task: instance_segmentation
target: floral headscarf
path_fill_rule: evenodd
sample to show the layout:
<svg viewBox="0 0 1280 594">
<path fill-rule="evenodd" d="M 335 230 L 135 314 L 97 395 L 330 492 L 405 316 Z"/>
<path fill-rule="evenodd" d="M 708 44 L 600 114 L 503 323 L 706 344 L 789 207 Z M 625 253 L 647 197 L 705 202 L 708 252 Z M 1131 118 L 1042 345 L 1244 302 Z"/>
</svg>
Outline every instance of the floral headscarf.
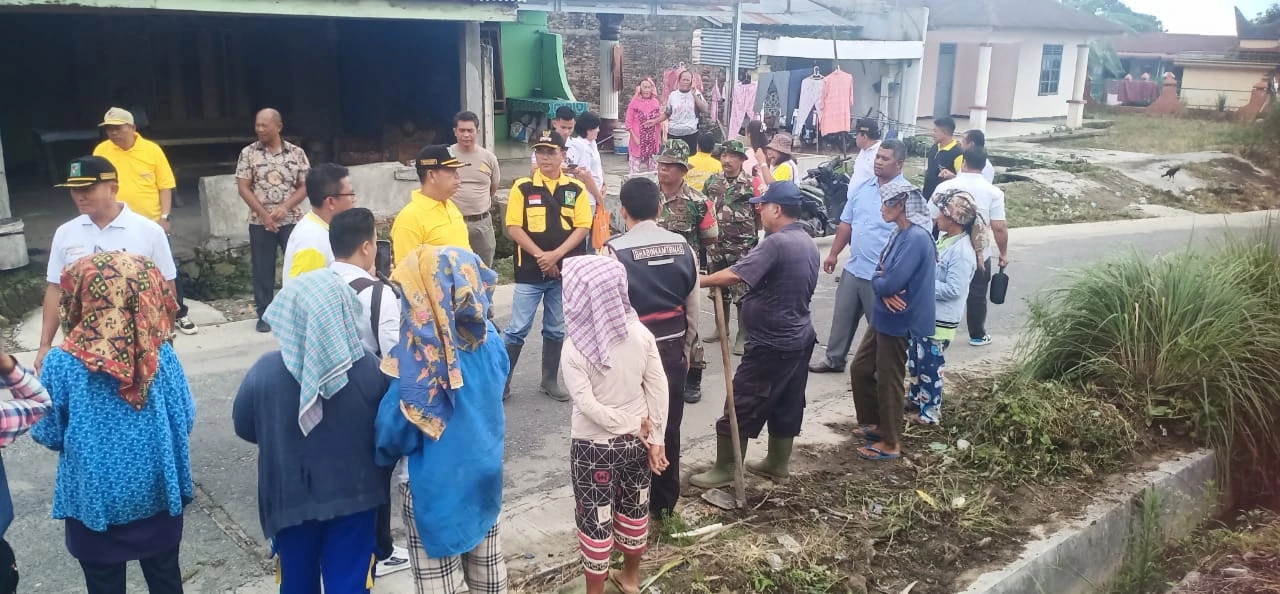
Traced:
<svg viewBox="0 0 1280 594">
<path fill-rule="evenodd" d="M 400 378 L 400 409 L 407 419 L 432 439 L 439 439 L 453 414 L 455 393 L 465 385 L 456 351 L 472 352 L 485 344 L 488 332 L 488 313 L 498 274 L 484 266 L 475 253 L 459 248 L 424 245 L 409 254 L 393 273 L 392 278 L 403 290 L 403 315 L 399 342 L 383 362 L 382 369 L 387 375 Z"/>
<path fill-rule="evenodd" d="M 120 397 L 136 410 L 142 410 L 146 405 L 150 387 L 158 371 L 161 345 L 172 335 L 173 318 L 178 306 L 168 284 L 154 262 L 142 256 L 121 252 L 100 252 L 73 262 L 62 270 L 60 312 L 64 340 L 61 348 L 83 362 L 91 372 L 103 372 L 118 380 L 120 385 Z"/>
<path fill-rule="evenodd" d="M 601 256 L 580 256 L 564 260 L 563 270 L 563 294 L 566 331 L 574 346 L 596 370 L 601 372 L 610 367 L 609 353 L 612 348 L 627 338 L 627 326 L 636 316 L 629 299 L 627 276 L 622 264 L 613 258 Z"/>
<path fill-rule="evenodd" d="M 978 267 L 981 271 L 984 267 L 984 254 L 988 243 L 987 225 L 978 212 L 976 202 L 970 193 L 960 190 L 950 190 L 934 196 L 933 202 L 942 214 L 964 227 L 970 238 L 970 242 L 978 256 Z"/>
</svg>

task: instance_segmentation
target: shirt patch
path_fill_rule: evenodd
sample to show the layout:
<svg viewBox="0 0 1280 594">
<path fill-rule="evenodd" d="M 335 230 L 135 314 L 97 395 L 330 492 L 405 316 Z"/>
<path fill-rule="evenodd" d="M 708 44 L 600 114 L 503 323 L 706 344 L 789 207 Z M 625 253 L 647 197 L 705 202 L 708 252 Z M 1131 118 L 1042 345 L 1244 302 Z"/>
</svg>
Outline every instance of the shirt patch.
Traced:
<svg viewBox="0 0 1280 594">
<path fill-rule="evenodd" d="M 671 243 L 635 248 L 632 251 L 632 258 L 636 260 L 644 260 L 684 255 L 686 252 L 684 243 Z"/>
<path fill-rule="evenodd" d="M 564 200 L 565 206 L 569 207 L 573 207 L 576 203 L 576 201 L 578 194 L 576 191 L 566 191 Z"/>
<path fill-rule="evenodd" d="M 527 201 L 529 205 L 542 205 L 542 194 L 534 194 L 529 196 Z"/>
<path fill-rule="evenodd" d="M 487 164 L 482 163 L 479 168 L 480 171 L 487 174 L 491 172 L 491 170 Z"/>
</svg>

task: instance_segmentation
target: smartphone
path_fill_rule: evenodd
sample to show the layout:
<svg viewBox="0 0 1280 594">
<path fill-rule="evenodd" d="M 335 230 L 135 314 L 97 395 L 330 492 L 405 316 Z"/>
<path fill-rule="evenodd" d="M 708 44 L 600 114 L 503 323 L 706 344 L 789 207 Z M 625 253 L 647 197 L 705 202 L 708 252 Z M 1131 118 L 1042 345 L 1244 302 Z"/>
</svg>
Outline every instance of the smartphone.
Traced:
<svg viewBox="0 0 1280 594">
<path fill-rule="evenodd" d="M 392 243 L 388 240 L 378 240 L 376 244 L 375 269 L 378 277 L 390 277 L 392 266 Z"/>
</svg>

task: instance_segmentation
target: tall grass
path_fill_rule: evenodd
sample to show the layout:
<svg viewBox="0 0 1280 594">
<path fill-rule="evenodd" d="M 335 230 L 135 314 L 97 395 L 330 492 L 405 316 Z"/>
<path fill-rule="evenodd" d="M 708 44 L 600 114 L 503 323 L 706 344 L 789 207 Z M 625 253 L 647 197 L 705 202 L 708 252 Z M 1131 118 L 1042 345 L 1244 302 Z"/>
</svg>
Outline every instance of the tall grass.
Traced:
<svg viewBox="0 0 1280 594">
<path fill-rule="evenodd" d="M 1151 259 L 1136 252 L 1075 272 L 1065 287 L 1038 300 L 1031 306 L 1030 331 L 1023 345 L 1020 372 L 1027 379 L 1060 381 L 1105 390 L 1138 409 L 1150 420 L 1164 423 L 1185 422 L 1205 444 L 1235 454 L 1235 460 L 1260 473 L 1280 456 L 1280 337 L 1280 235 L 1269 223 L 1263 233 L 1245 240 L 1237 240 L 1209 254 L 1186 251 Z"/>
</svg>

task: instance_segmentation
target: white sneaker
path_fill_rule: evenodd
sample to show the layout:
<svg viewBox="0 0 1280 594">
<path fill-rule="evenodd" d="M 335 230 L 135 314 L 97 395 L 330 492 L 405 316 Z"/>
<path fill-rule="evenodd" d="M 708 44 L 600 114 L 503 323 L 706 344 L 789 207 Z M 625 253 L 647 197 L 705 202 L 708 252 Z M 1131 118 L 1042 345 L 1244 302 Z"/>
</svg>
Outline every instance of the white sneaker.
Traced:
<svg viewBox="0 0 1280 594">
<path fill-rule="evenodd" d="M 393 552 L 388 558 L 377 562 L 375 569 L 375 577 L 383 577 L 404 570 L 410 569 L 411 565 L 409 557 L 409 551 L 405 548 L 398 546 L 393 546 Z"/>
</svg>

